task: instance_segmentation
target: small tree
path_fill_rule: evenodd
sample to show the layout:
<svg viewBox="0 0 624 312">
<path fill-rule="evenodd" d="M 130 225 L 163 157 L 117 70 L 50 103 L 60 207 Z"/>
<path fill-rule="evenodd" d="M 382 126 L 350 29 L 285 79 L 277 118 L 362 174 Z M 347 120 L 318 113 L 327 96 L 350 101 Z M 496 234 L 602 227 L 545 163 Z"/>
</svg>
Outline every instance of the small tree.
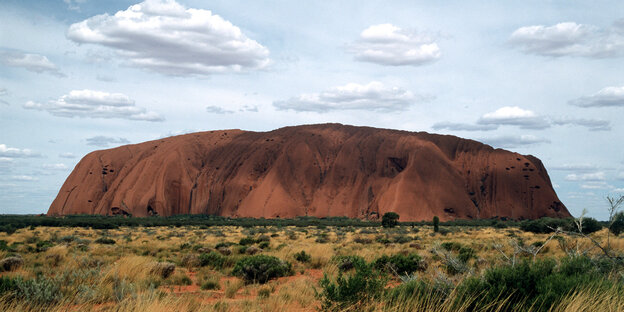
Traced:
<svg viewBox="0 0 624 312">
<path fill-rule="evenodd" d="M 619 212 L 614 215 L 613 220 L 609 228 L 610 232 L 617 236 L 621 233 L 624 232 L 624 212 Z"/>
<path fill-rule="evenodd" d="M 434 232 L 439 232 L 439 218 L 438 216 L 434 216 L 433 218 L 433 222 Z"/>
<path fill-rule="evenodd" d="M 393 212 L 386 212 L 382 217 L 382 226 L 386 228 L 390 228 L 394 227 L 398 224 L 398 220 L 400 217 L 397 213 Z"/>
</svg>

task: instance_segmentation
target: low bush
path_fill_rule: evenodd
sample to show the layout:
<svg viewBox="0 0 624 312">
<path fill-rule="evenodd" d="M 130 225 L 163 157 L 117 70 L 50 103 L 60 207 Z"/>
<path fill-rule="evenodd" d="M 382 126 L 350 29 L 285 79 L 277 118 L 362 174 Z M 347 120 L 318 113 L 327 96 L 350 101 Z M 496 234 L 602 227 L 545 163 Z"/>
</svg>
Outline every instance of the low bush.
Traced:
<svg viewBox="0 0 624 312">
<path fill-rule="evenodd" d="M 17 290 L 15 293 L 15 298 L 29 303 L 35 305 L 49 305 L 57 302 L 61 300 L 62 296 L 60 292 L 60 285 L 53 280 L 43 277 L 36 277 L 38 278 L 26 280 L 17 279 Z"/>
<path fill-rule="evenodd" d="M 463 246 L 459 243 L 450 241 L 451 242 L 444 242 L 439 246 L 448 251 L 459 251 L 462 247 Z"/>
<path fill-rule="evenodd" d="M 15 256 L 11 256 L 4 259 L 0 260 L 0 272 L 7 271 L 13 271 L 22 266 L 24 262 L 24 260 L 20 257 Z"/>
<path fill-rule="evenodd" d="M 609 229 L 613 234 L 617 236 L 621 233 L 624 232 L 624 211 L 618 213 L 614 215 L 613 221 L 609 228 Z"/>
<path fill-rule="evenodd" d="M 359 236 L 357 236 L 353 238 L 353 240 L 355 243 L 364 244 L 368 244 L 372 243 L 372 240 L 370 238 Z"/>
<path fill-rule="evenodd" d="M 109 238 L 101 237 L 97 239 L 93 242 L 100 244 L 114 244 L 117 242 L 114 240 Z"/>
<path fill-rule="evenodd" d="M 164 279 L 168 278 L 175 270 L 175 264 L 168 262 L 155 262 L 150 270 L 150 273 L 160 277 Z"/>
<path fill-rule="evenodd" d="M 477 258 L 475 250 L 469 247 L 461 247 L 459 250 L 458 255 L 458 259 L 464 263 L 466 263 L 471 259 L 475 259 Z"/>
<path fill-rule="evenodd" d="M 217 290 L 221 289 L 221 287 L 218 281 L 214 280 L 208 280 L 202 284 L 201 287 L 202 290 Z"/>
<path fill-rule="evenodd" d="M 6 295 L 11 295 L 18 290 L 18 279 L 22 279 L 20 277 L 16 278 L 15 278 L 8 276 L 0 276 L 0 297 L 2 297 Z"/>
<path fill-rule="evenodd" d="M 393 237 L 393 241 L 394 243 L 403 244 L 407 243 L 412 241 L 412 238 L 408 236 L 402 235 L 398 235 Z"/>
<path fill-rule="evenodd" d="M 248 283 L 255 283 L 255 282 L 263 284 L 272 279 L 279 277 L 287 276 L 293 273 L 291 264 L 276 257 L 264 255 L 256 255 L 241 259 L 236 263 L 232 272 L 233 275 L 241 277 Z"/>
<path fill-rule="evenodd" d="M 469 298 L 482 298 L 473 304 L 475 309 L 478 310 L 502 298 L 506 298 L 506 308 L 510 309 L 519 304 L 527 306 L 533 306 L 536 311 L 546 311 L 552 306 L 560 301 L 563 297 L 584 287 L 594 287 L 607 289 L 613 287 L 623 287 L 614 285 L 606 276 L 613 267 L 607 262 L 593 260 L 587 257 L 581 257 L 565 258 L 558 264 L 553 259 L 542 260 L 532 263 L 528 261 L 524 261 L 514 266 L 503 266 L 488 269 L 482 277 L 474 277 L 464 280 L 458 287 L 459 301 Z"/>
<path fill-rule="evenodd" d="M 348 255 L 350 256 L 340 256 L 334 257 L 333 261 L 335 262 L 339 270 L 339 271 L 343 272 L 351 270 L 356 268 L 357 267 L 361 267 L 367 265 L 366 261 L 362 257 L 353 255 Z"/>
<path fill-rule="evenodd" d="M 259 243 L 258 246 L 261 249 L 268 249 L 270 247 L 270 243 L 267 241 L 263 241 Z"/>
<path fill-rule="evenodd" d="M 426 265 L 422 259 L 418 254 L 413 253 L 408 255 L 397 254 L 390 256 L 384 255 L 377 259 L 373 262 L 373 266 L 378 270 L 388 273 L 394 273 L 400 275 L 407 275 L 417 271 L 421 271 L 425 269 Z"/>
<path fill-rule="evenodd" d="M 355 266 L 355 272 L 351 274 L 346 274 L 341 270 L 338 275 L 337 279 L 333 282 L 326 274 L 320 281 L 321 292 L 319 294 L 322 304 L 323 309 L 341 311 L 347 308 L 357 310 L 358 305 L 365 305 L 366 303 L 381 297 L 385 285 L 388 281 L 378 272 L 373 270 L 371 266 L 365 263 L 358 262 Z"/>
<path fill-rule="evenodd" d="M 240 239 L 239 244 L 240 245 L 244 246 L 249 245 L 251 245 L 255 243 L 255 239 L 252 237 L 247 237 Z"/>
<path fill-rule="evenodd" d="M 310 261 L 311 257 L 311 256 L 304 251 L 303 250 L 299 252 L 294 254 L 294 256 L 295 260 L 300 262 L 302 263 L 306 263 Z"/>
<path fill-rule="evenodd" d="M 216 252 L 212 251 L 211 252 L 199 255 L 199 260 L 200 266 L 208 266 L 214 269 L 219 269 L 223 268 L 226 258 L 226 257 Z"/>
</svg>

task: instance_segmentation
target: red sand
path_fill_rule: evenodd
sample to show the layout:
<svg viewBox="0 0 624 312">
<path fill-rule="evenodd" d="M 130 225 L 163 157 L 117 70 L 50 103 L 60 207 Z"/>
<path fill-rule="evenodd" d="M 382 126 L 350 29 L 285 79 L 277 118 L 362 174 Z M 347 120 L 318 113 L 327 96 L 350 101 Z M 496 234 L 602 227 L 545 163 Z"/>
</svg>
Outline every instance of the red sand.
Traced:
<svg viewBox="0 0 624 312">
<path fill-rule="evenodd" d="M 435 214 L 442 220 L 501 217 L 513 218 L 566 217 L 571 216 L 553 190 L 548 174 L 538 158 L 491 147 L 478 142 L 452 136 L 330 124 L 280 128 L 269 132 L 251 132 L 236 130 L 200 132 L 93 152 L 84 157 L 69 176 L 48 211 L 48 215 L 87 214 L 131 214 L 135 216 L 189 214 L 207 214 L 236 217 L 290 218 L 298 216 L 344 216 L 354 218 L 377 219 L 387 211 L 398 212 L 401 221 L 430 220 Z"/>
</svg>

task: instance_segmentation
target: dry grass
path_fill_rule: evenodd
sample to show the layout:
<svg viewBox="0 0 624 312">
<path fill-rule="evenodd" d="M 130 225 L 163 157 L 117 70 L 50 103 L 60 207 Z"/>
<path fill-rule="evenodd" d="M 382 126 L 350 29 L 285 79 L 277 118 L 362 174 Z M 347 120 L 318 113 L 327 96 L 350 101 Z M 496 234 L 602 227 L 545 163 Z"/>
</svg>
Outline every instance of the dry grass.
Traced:
<svg viewBox="0 0 624 312">
<path fill-rule="evenodd" d="M 315 291 L 324 272 L 333 277 L 339 272 L 332 258 L 338 255 L 358 255 L 370 262 L 383 254 L 417 253 L 425 259 L 428 268 L 418 277 L 432 279 L 444 272 L 443 261 L 432 252 L 433 247 L 446 242 L 456 242 L 475 250 L 477 259 L 471 261 L 470 268 L 477 275 L 486 268 L 506 262 L 500 252 L 491 247 L 496 243 L 502 244 L 502 251 L 510 255 L 513 250 L 508 241 L 520 239 L 526 244 L 546 241 L 549 235 L 526 233 L 514 228 L 501 229 L 457 227 L 446 235 L 434 234 L 431 227 L 423 226 L 416 233 L 410 228 L 399 228 L 391 230 L 375 229 L 376 233 L 360 233 L 342 228 L 319 229 L 315 227 L 255 228 L 247 229 L 240 227 L 224 226 L 205 229 L 194 227 L 123 228 L 112 230 L 97 230 L 81 228 L 55 228 L 43 227 L 21 229 L 10 236 L 0 232 L 0 239 L 15 245 L 16 253 L 22 256 L 25 264 L 15 272 L 1 272 L 1 276 L 32 278 L 38 275 L 62 281 L 64 301 L 43 307 L 33 306 L 27 302 L 0 299 L 0 311 L 312 311 L 321 306 Z M 246 285 L 239 279 L 228 275 L 232 267 L 217 270 L 206 267 L 182 266 L 182 259 L 189 254 L 199 255 L 198 247 L 212 249 L 220 242 L 238 243 L 241 238 L 272 234 L 271 247 L 261 252 L 292 262 L 296 275 L 269 282 L 266 286 Z M 551 311 L 624 311 L 624 300 L 615 293 L 600 293 L 591 289 L 572 294 Z M 461 311 L 466 308 L 433 304 L 432 297 L 405 298 L 404 303 L 391 307 L 391 311 Z M 156 262 L 166 262 L 176 263 L 175 273 L 165 279 L 150 272 Z M 551 257 L 564 257 L 565 253 L 556 240 L 551 240 L 538 258 Z M 408 237 L 413 241 L 406 243 L 381 244 L 374 240 L 381 235 L 392 239 L 398 236 Z M 292 256 L 302 250 L 311 255 L 311 262 L 299 263 Z M 52 241 L 54 246 L 44 251 L 33 251 L 37 241 Z M 624 236 L 616 238 L 611 237 L 611 247 L 624 251 Z M 586 240 L 568 240 L 575 248 L 584 249 L 592 247 Z M 218 283 L 221 289 L 203 290 L 199 287 L 209 280 Z M 168 285 L 184 285 L 184 277 L 191 279 L 192 285 L 171 292 Z M 117 243 L 110 245 L 93 243 L 99 237 L 112 238 Z M 390 309 L 378 302 L 368 306 L 373 311 L 384 311 Z M 591 235 L 598 240 L 606 243 L 606 229 Z M 227 257 L 230 265 L 241 257 L 232 246 L 233 255 Z M 321 233 L 328 233 L 329 242 L 324 243 L 315 242 Z M 268 298 L 256 294 L 263 287 L 271 290 Z M 360 244 L 353 241 L 355 237 L 367 238 L 371 243 Z M 61 237 L 73 236 L 75 241 L 61 241 Z M 0 259 L 13 252 L 0 251 Z M 461 275 L 450 279 L 456 283 L 463 279 Z M 296 239 L 289 239 L 289 233 L 295 233 Z M 598 254 L 600 250 L 592 249 L 591 253 Z"/>
</svg>

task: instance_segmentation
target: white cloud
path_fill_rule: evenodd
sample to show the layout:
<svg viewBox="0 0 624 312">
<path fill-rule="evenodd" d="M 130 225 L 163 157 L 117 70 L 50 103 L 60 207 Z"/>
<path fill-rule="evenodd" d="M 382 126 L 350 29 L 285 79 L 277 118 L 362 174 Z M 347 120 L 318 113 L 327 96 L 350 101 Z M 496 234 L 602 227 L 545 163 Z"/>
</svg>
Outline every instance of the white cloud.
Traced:
<svg viewBox="0 0 624 312">
<path fill-rule="evenodd" d="M 550 118 L 546 116 L 541 116 L 530 110 L 526 110 L 516 106 L 507 106 L 500 108 L 493 112 L 487 113 L 480 117 L 475 124 L 466 123 L 440 122 L 436 123 L 431 127 L 435 130 L 445 129 L 455 131 L 489 131 L 498 129 L 499 126 L 517 126 L 522 129 L 526 129 L 539 130 L 548 128 L 554 125 L 560 126 L 565 125 L 583 126 L 587 128 L 591 131 L 607 131 L 611 130 L 610 122 L 606 120 L 564 117 Z"/>
<path fill-rule="evenodd" d="M 207 105 L 206 110 L 208 113 L 217 114 L 230 114 L 234 113 L 234 111 L 225 109 L 221 107 L 211 105 L 213 106 L 208 106 Z"/>
<path fill-rule="evenodd" d="M 409 65 L 416 66 L 423 65 L 435 62 L 440 58 L 441 54 L 440 50 L 436 42 L 431 38 L 421 33 L 407 31 L 391 24 L 381 24 L 377 25 L 373 25 L 362 31 L 358 40 L 349 46 L 349 52 L 355 54 L 355 60 L 374 63 L 382 65 L 399 66 Z"/>
<path fill-rule="evenodd" d="M 64 77 L 66 76 L 45 56 L 37 54 L 25 53 L 17 51 L 0 51 L 0 63 L 6 66 L 22 68 L 26 69 L 26 70 L 38 73 L 48 73 L 58 77 Z"/>
<path fill-rule="evenodd" d="M 107 147 L 111 144 L 115 145 L 122 144 L 127 144 L 131 142 L 124 138 L 118 138 L 102 136 L 94 136 L 96 137 L 87 138 L 86 140 L 88 145 L 96 146 L 101 147 Z"/>
<path fill-rule="evenodd" d="M 610 122 L 606 120 L 596 119 L 574 118 L 562 117 L 564 118 L 557 118 L 552 121 L 552 124 L 557 125 L 571 125 L 582 126 L 587 128 L 591 131 L 610 131 L 611 129 Z"/>
<path fill-rule="evenodd" d="M 624 172 L 620 172 L 617 177 L 618 180 L 624 180 Z"/>
<path fill-rule="evenodd" d="M 594 171 L 599 168 L 598 167 L 594 165 L 588 164 L 562 164 L 564 165 L 555 166 L 551 166 L 548 168 L 549 170 L 570 171 Z"/>
<path fill-rule="evenodd" d="M 355 83 L 349 83 L 345 85 L 332 88 L 320 93 L 312 93 L 302 94 L 284 101 L 276 101 L 272 104 L 279 110 L 309 111 L 322 113 L 334 110 L 356 110 L 379 111 L 389 112 L 394 111 L 402 111 L 407 109 L 416 102 L 428 100 L 425 96 L 415 96 L 412 92 L 404 90 L 398 87 L 388 87 L 380 82 L 374 81 L 364 85 Z"/>
<path fill-rule="evenodd" d="M 605 181 L 606 177 L 604 172 L 593 172 L 595 173 L 575 174 L 568 174 L 565 178 L 565 180 L 570 181 Z"/>
<path fill-rule="evenodd" d="M 65 164 L 61 163 L 57 163 L 55 164 L 44 164 L 41 166 L 45 169 L 50 170 L 59 170 L 63 171 L 68 169 L 68 168 Z"/>
<path fill-rule="evenodd" d="M 98 81 L 107 82 L 115 82 L 117 81 L 115 77 L 107 75 L 99 74 L 95 76 Z"/>
<path fill-rule="evenodd" d="M 624 188 L 615 188 L 617 189 L 613 189 L 612 192 L 620 193 L 624 193 Z"/>
<path fill-rule="evenodd" d="M 525 146 L 538 144 L 545 143 L 550 143 L 550 140 L 543 138 L 537 137 L 533 135 L 520 135 L 518 136 L 502 136 L 485 138 L 478 140 L 480 141 L 498 148 L 508 148 Z"/>
<path fill-rule="evenodd" d="M 65 158 L 72 159 L 76 157 L 73 153 L 69 152 L 64 152 L 66 153 L 60 153 L 58 156 L 62 158 Z"/>
<path fill-rule="evenodd" d="M 604 29 L 591 25 L 578 24 L 573 22 L 565 22 L 550 26 L 538 25 L 522 27 L 514 31 L 510 38 L 510 43 L 525 53 L 552 57 L 571 56 L 598 58 L 619 57 L 624 55 L 624 26 L 618 22 L 614 23 L 611 27 Z"/>
<path fill-rule="evenodd" d="M 121 57 L 128 60 L 131 65 L 169 75 L 202 75 L 226 72 L 237 72 L 249 69 L 258 69 L 266 67 L 269 62 L 269 52 L 267 48 L 244 35 L 238 27 L 207 10 L 199 9 L 188 9 L 173 0 L 149 0 L 130 6 L 126 11 L 120 11 L 113 15 L 101 14 L 71 25 L 67 33 L 67 37 L 77 43 L 96 44 L 115 49 Z"/>
<path fill-rule="evenodd" d="M 592 181 L 588 182 L 581 184 L 581 188 L 584 189 L 613 189 L 614 187 L 603 181 Z"/>
<path fill-rule="evenodd" d="M 67 4 L 69 10 L 80 11 L 80 9 L 79 5 L 86 2 L 88 0 L 63 0 L 63 2 Z"/>
<path fill-rule="evenodd" d="M 120 118 L 133 120 L 154 121 L 163 121 L 164 119 L 158 114 L 140 107 L 134 106 L 135 102 L 126 95 L 119 93 L 110 93 L 85 89 L 71 91 L 68 95 L 64 95 L 58 99 L 50 101 L 46 104 L 29 101 L 22 106 L 27 109 L 44 110 L 55 116 L 74 118 L 72 117 L 107 118 Z"/>
<path fill-rule="evenodd" d="M 511 125 L 518 126 L 523 129 L 544 129 L 550 127 L 549 121 L 529 110 L 525 110 L 517 106 L 511 107 L 507 106 L 498 109 L 493 112 L 484 114 L 477 122 L 478 124 L 485 125 Z"/>
<path fill-rule="evenodd" d="M 624 107 L 624 86 L 619 87 L 607 87 L 602 89 L 596 93 L 592 95 L 586 96 L 581 97 L 577 99 L 569 101 L 570 104 L 581 107 Z"/>
<path fill-rule="evenodd" d="M 435 130 L 445 130 L 443 129 L 454 131 L 489 131 L 498 129 L 498 125 L 490 125 L 472 124 L 464 123 L 442 122 L 438 122 L 431 127 Z"/>
<path fill-rule="evenodd" d="M 10 147 L 8 147 L 4 144 L 0 144 L 0 157 L 9 158 L 22 158 L 41 157 L 41 155 L 29 149 L 22 149 Z"/>
<path fill-rule="evenodd" d="M 214 114 L 230 114 L 234 113 L 238 111 L 242 113 L 247 112 L 257 112 L 259 111 L 257 106 L 244 105 L 237 110 L 237 111 L 229 109 L 224 108 L 219 106 L 211 105 L 206 107 L 206 111 L 209 113 Z"/>
<path fill-rule="evenodd" d="M 7 89 L 3 88 L 0 88 L 0 96 L 6 96 L 8 93 Z M 9 105 L 9 103 L 1 99 L 0 100 L 0 104 Z"/>
<path fill-rule="evenodd" d="M 16 176 L 12 176 L 11 179 L 17 181 L 27 181 L 25 182 L 34 181 L 38 181 L 38 178 L 36 177 L 31 176 L 27 175 L 14 175 Z"/>
</svg>

